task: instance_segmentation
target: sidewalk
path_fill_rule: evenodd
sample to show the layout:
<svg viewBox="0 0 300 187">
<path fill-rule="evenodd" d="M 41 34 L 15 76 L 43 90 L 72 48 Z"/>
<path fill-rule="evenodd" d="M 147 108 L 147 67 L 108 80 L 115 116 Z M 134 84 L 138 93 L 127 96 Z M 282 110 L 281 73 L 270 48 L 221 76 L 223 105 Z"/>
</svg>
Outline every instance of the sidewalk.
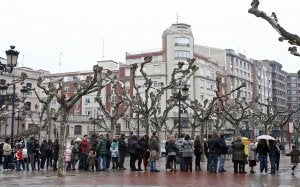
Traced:
<svg viewBox="0 0 300 187">
<path fill-rule="evenodd" d="M 26 171 L 16 172 L 15 170 L 7 171 L 0 171 L 0 186 L 44 186 L 42 187 L 51 186 L 103 186 L 107 187 L 112 186 L 123 186 L 127 187 L 132 186 L 181 186 L 185 187 L 190 186 L 194 187 L 203 186 L 223 186 L 221 187 L 243 186 L 247 187 L 252 186 L 300 186 L 300 166 L 296 171 L 294 176 L 290 175 L 289 158 L 282 155 L 280 170 L 280 173 L 273 175 L 260 175 L 258 171 L 260 166 L 255 167 L 257 173 L 253 174 L 233 174 L 233 166 L 232 162 L 227 160 L 225 165 L 227 172 L 224 173 L 212 174 L 206 171 L 206 162 L 202 162 L 201 168 L 205 171 L 181 172 L 174 173 L 165 171 L 165 158 L 160 159 L 160 165 L 158 168 L 162 171 L 157 173 L 147 172 L 130 172 L 127 165 L 127 170 L 123 171 L 115 171 L 111 170 L 107 172 L 94 172 L 74 171 L 68 172 L 66 177 L 62 178 L 56 177 L 56 173 L 52 171 Z M 126 164 L 130 161 L 126 159 Z M 245 169 L 249 172 L 249 167 Z"/>
</svg>

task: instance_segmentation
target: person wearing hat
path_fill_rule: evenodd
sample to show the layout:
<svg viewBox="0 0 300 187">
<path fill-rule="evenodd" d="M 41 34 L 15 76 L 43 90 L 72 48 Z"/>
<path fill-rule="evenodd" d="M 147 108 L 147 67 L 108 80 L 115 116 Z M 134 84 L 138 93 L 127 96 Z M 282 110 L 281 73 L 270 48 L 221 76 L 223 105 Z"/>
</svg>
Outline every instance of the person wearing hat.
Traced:
<svg viewBox="0 0 300 187">
<path fill-rule="evenodd" d="M 286 156 L 291 156 L 291 168 L 292 170 L 291 174 L 294 175 L 294 171 L 297 166 L 299 162 L 300 151 L 299 150 L 296 145 L 293 145 L 292 148 L 291 152 L 286 154 Z"/>
</svg>

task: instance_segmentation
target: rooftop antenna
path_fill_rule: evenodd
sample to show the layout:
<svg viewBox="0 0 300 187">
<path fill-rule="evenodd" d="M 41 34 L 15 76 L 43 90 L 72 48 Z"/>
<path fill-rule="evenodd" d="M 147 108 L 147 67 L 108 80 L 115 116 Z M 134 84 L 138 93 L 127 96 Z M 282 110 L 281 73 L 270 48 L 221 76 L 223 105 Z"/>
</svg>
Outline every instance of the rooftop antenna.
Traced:
<svg viewBox="0 0 300 187">
<path fill-rule="evenodd" d="M 25 55 L 22 55 L 22 67 L 24 67 L 24 59 Z"/>
<path fill-rule="evenodd" d="M 102 40 L 102 62 L 104 59 L 104 44 L 105 40 L 103 38 Z"/>
<path fill-rule="evenodd" d="M 180 17 L 178 12 L 176 12 L 176 23 L 178 24 L 179 23 L 179 19 Z"/>
<path fill-rule="evenodd" d="M 59 74 L 60 72 L 62 63 L 61 62 L 61 57 L 63 53 L 61 51 L 59 54 Z"/>
</svg>

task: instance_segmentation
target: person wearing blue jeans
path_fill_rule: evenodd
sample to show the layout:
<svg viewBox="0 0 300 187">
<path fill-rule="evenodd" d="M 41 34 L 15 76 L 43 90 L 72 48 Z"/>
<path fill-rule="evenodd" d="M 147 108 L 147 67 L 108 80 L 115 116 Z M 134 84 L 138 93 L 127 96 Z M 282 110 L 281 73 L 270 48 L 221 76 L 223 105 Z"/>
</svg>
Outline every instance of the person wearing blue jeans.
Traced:
<svg viewBox="0 0 300 187">
<path fill-rule="evenodd" d="M 267 162 L 268 164 L 267 158 L 269 150 L 269 148 L 267 144 L 267 141 L 264 139 L 260 139 L 257 146 L 257 153 L 259 154 L 260 168 L 260 173 L 262 174 L 265 169 L 265 173 L 267 174 L 268 170 Z"/>
<path fill-rule="evenodd" d="M 266 174 L 268 171 L 268 166 L 267 155 L 261 155 L 259 156 L 260 166 L 260 173 L 263 173 L 264 169 Z"/>
<path fill-rule="evenodd" d="M 217 173 L 218 156 L 217 154 L 209 154 L 209 163 L 210 161 L 209 166 L 209 171 L 212 173 Z"/>
<path fill-rule="evenodd" d="M 184 135 L 182 134 L 179 139 L 178 139 L 176 143 L 178 152 L 180 167 L 180 171 L 184 171 L 184 165 L 185 167 L 184 158 L 182 156 L 183 147 Z"/>
<path fill-rule="evenodd" d="M 219 141 L 220 146 L 219 155 L 219 165 L 218 172 L 226 172 L 226 170 L 224 169 L 225 157 L 226 153 L 227 155 L 227 147 L 225 142 L 224 135 L 221 135 Z"/>
<path fill-rule="evenodd" d="M 218 154 L 221 146 L 220 145 L 219 140 L 217 138 L 217 134 L 213 134 L 215 135 L 210 135 L 209 134 L 207 143 L 208 149 L 209 165 L 209 169 L 211 173 L 217 173 L 217 172 Z"/>
</svg>

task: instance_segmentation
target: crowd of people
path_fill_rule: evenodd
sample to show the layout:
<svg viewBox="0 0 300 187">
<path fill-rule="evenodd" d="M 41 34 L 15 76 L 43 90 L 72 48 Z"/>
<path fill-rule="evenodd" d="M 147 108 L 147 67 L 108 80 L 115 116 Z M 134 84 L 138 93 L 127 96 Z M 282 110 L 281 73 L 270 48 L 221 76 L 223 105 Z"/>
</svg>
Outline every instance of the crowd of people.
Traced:
<svg viewBox="0 0 300 187">
<path fill-rule="evenodd" d="M 208 139 L 202 142 L 199 134 L 193 140 L 189 134 L 181 135 L 176 141 L 173 135 L 168 136 L 165 144 L 166 156 L 166 171 L 177 172 L 176 164 L 179 164 L 179 171 L 187 172 L 198 171 L 202 171 L 200 163 L 205 155 L 207 162 L 206 170 L 211 173 L 226 172 L 224 165 L 226 160 L 226 156 L 230 151 L 234 173 L 238 173 L 243 174 L 247 173 L 245 166 L 249 163 L 250 173 L 255 173 L 255 167 L 259 161 L 259 170 L 261 174 L 274 174 L 279 170 L 280 158 L 280 154 L 282 147 L 279 141 L 261 139 L 257 142 L 250 139 L 247 151 L 240 137 L 236 137 L 230 146 L 225 144 L 225 140 L 223 135 L 219 136 L 215 134 L 208 135 Z M 127 154 L 130 158 L 129 163 L 130 171 L 147 171 L 149 166 L 150 172 L 160 172 L 157 168 L 156 163 L 160 156 L 160 141 L 155 132 L 150 136 L 146 134 L 139 139 L 136 135 L 132 134 L 126 142 L 124 134 L 112 138 L 109 133 L 100 135 L 99 137 L 89 140 L 88 135 L 84 135 L 83 139 L 79 138 L 73 140 L 67 144 L 65 151 L 65 163 L 67 171 L 74 170 L 93 171 L 126 170 L 124 163 Z M 52 140 L 43 140 L 41 144 L 34 137 L 30 137 L 26 143 L 18 138 L 16 142 L 16 151 L 12 154 L 12 148 L 9 142 L 10 138 L 6 138 L 2 146 L 3 162 L 3 169 L 6 171 L 15 167 L 16 171 L 25 170 L 57 170 L 57 165 L 60 145 L 58 139 Z M 294 171 L 299 161 L 300 151 L 294 144 L 291 152 L 286 154 L 286 156 L 291 156 L 292 173 L 294 176 Z M 271 172 L 268 173 L 268 159 L 269 157 Z M 24 147 L 28 150 L 26 155 L 22 152 Z M 26 156 L 28 162 L 24 162 Z M 12 165 L 9 163 L 17 163 Z"/>
</svg>

